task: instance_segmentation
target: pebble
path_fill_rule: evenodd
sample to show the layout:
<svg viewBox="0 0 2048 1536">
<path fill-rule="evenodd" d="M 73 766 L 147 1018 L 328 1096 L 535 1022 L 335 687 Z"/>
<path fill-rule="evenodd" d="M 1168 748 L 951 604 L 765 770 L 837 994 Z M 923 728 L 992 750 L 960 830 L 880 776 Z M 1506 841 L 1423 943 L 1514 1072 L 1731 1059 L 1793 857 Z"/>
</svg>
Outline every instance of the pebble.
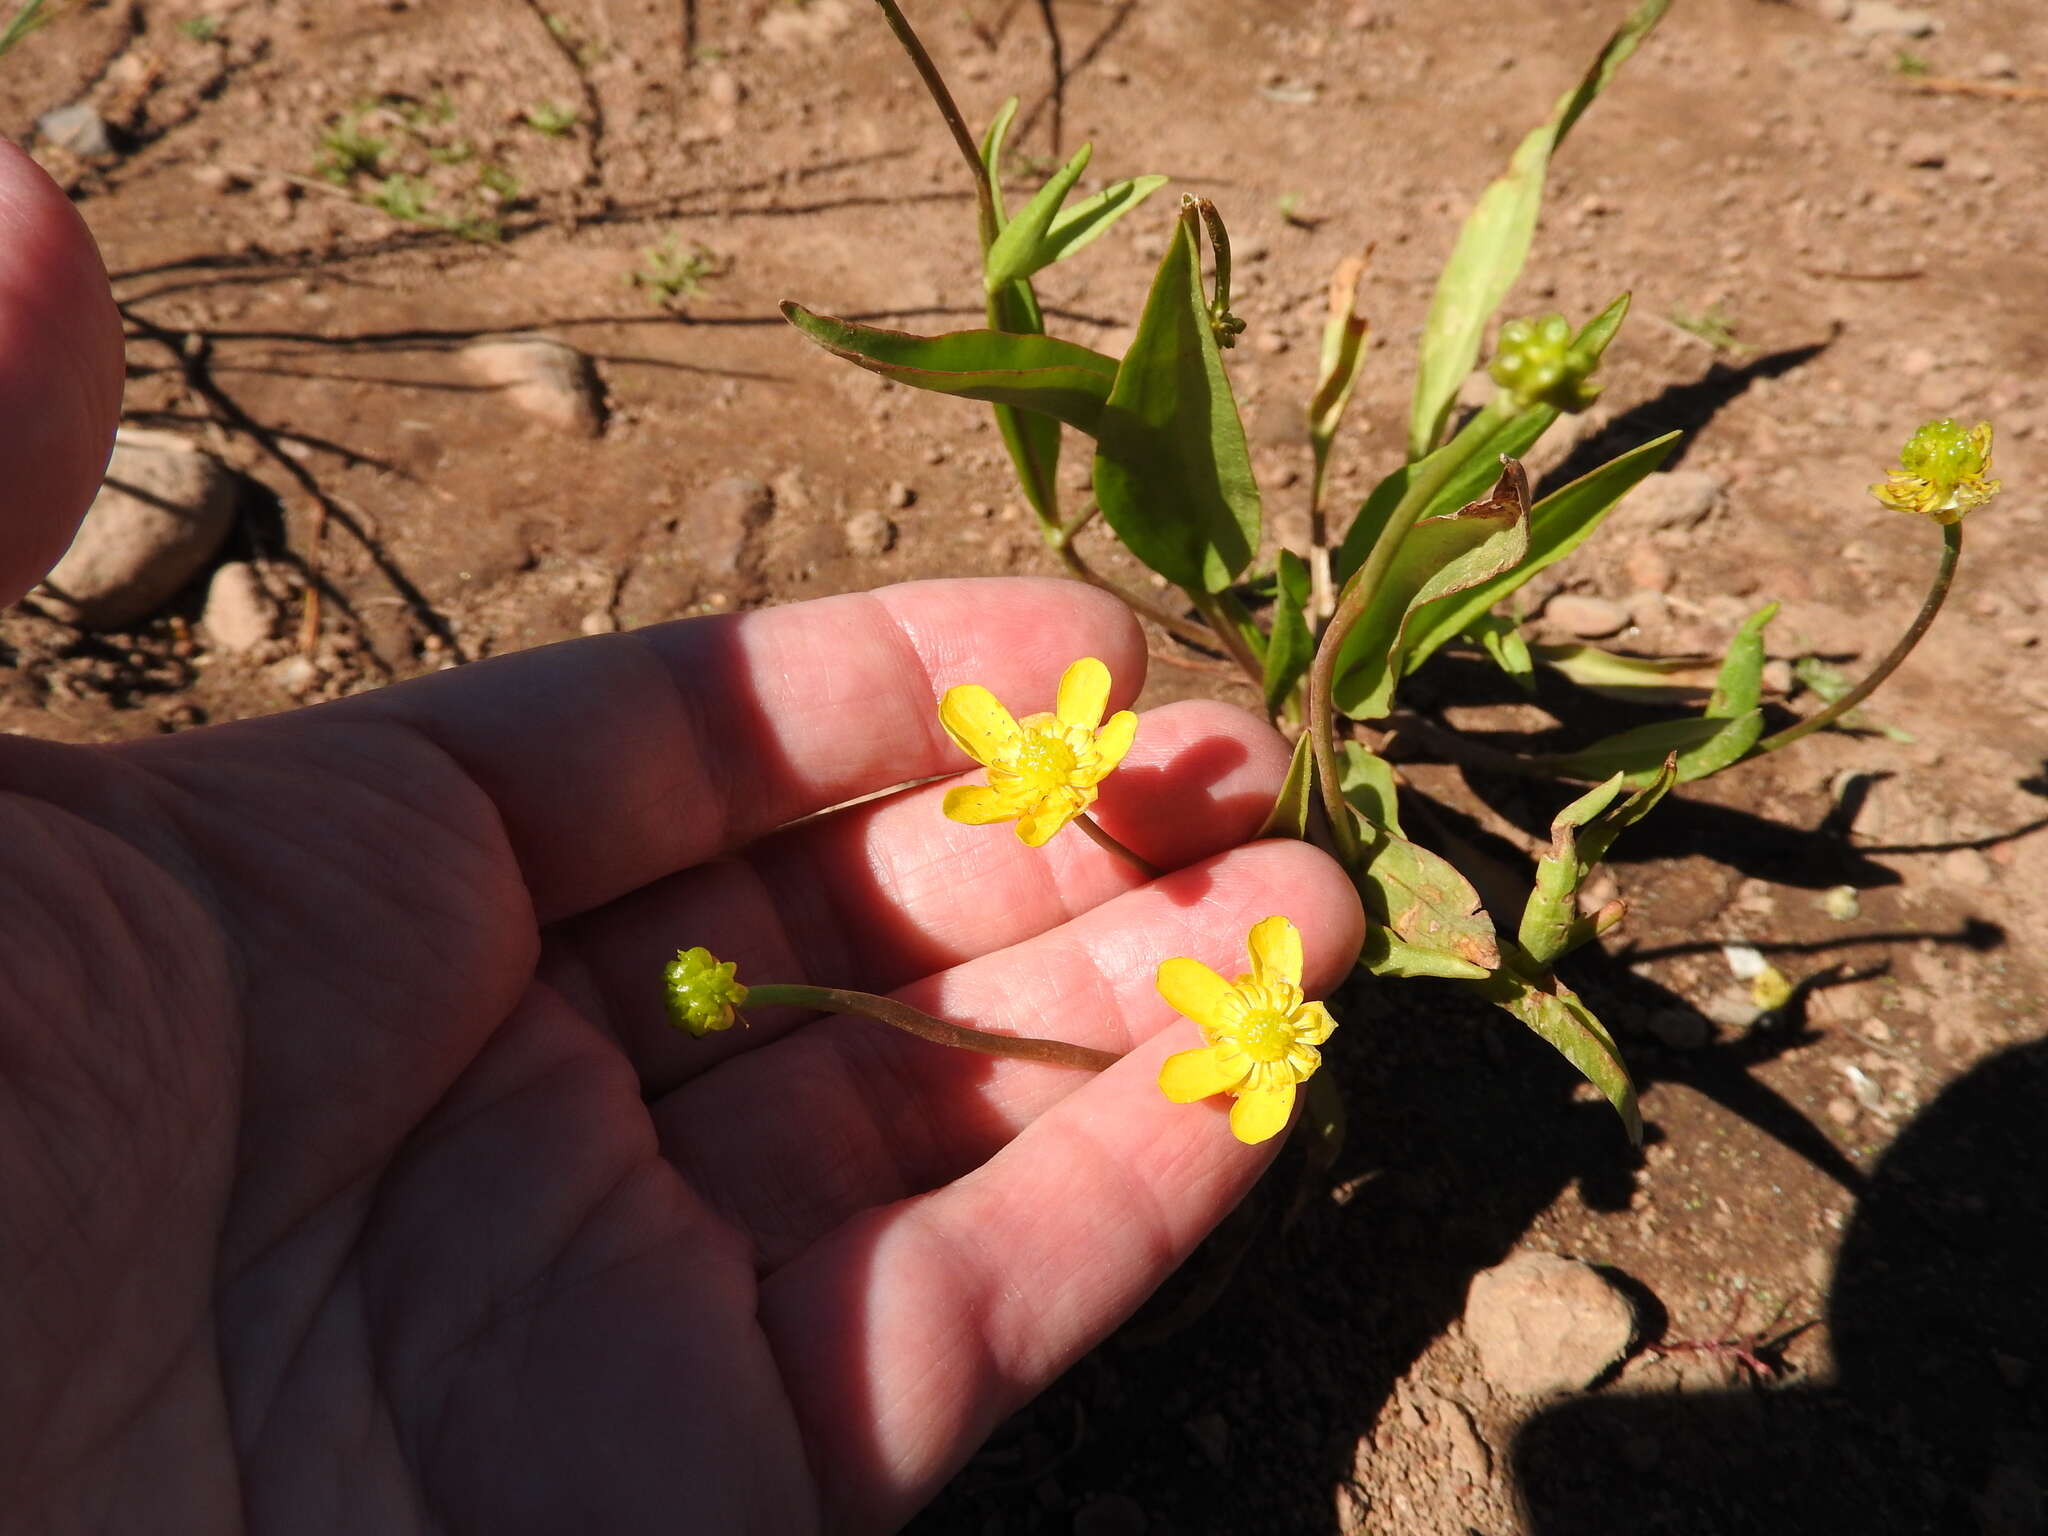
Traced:
<svg viewBox="0 0 2048 1536">
<path fill-rule="evenodd" d="M 736 76 L 727 71 L 719 70 L 711 73 L 705 80 L 705 89 L 707 97 L 714 106 L 727 110 L 737 107 L 746 95 L 745 88 Z"/>
<path fill-rule="evenodd" d="M 849 515 L 842 526 L 842 535 L 847 552 L 858 559 L 878 556 L 893 547 L 897 536 L 897 527 L 882 513 L 875 510 L 866 510 Z"/>
<path fill-rule="evenodd" d="M 1966 888 L 1983 888 L 1992 884 L 1995 878 L 1995 870 L 1983 853 L 1976 848 L 1967 847 L 1954 849 L 1942 855 L 1939 864 L 1940 876 L 1945 883 Z"/>
<path fill-rule="evenodd" d="M 40 116 L 36 121 L 37 130 L 53 144 L 87 159 L 110 155 L 116 151 L 108 124 L 92 105 L 80 102 L 57 108 Z"/>
<path fill-rule="evenodd" d="M 732 475 L 721 478 L 690 503 L 687 521 L 691 540 L 707 572 L 723 577 L 735 573 L 745 561 L 751 536 L 772 517 L 778 498 L 768 483 L 750 475 Z"/>
<path fill-rule="evenodd" d="M 1624 574 L 1635 589 L 1655 593 L 1663 593 L 1669 591 L 1674 579 L 1674 572 L 1669 560 L 1654 546 L 1638 544 L 1631 548 L 1623 563 Z"/>
<path fill-rule="evenodd" d="M 268 668 L 269 676 L 281 690 L 295 696 L 306 693 L 320 681 L 318 669 L 312 658 L 302 654 L 294 654 Z"/>
<path fill-rule="evenodd" d="M 1843 20 L 1851 35 L 1864 38 L 1887 37 L 1922 38 L 1939 31 L 1939 21 L 1926 11 L 1896 4 L 1889 0 L 1854 0 Z"/>
<path fill-rule="evenodd" d="M 1946 165 L 1949 157 L 1946 139 L 1925 131 L 1909 134 L 1902 142 L 1898 153 L 1906 165 L 1917 168 L 1938 169 Z"/>
<path fill-rule="evenodd" d="M 1634 1337 L 1636 1319 L 1631 1302 L 1593 1268 L 1576 1260 L 1541 1252 L 1522 1250 L 1495 1267 L 1473 1276 L 1464 1311 L 1464 1328 L 1477 1353 L 1482 1372 L 1495 1387 L 1513 1395 L 1533 1397 L 1585 1389 L 1621 1357 Z"/>
<path fill-rule="evenodd" d="M 603 416 L 597 380 L 589 360 L 579 350 L 555 338 L 534 333 L 479 339 L 462 348 L 463 365 L 481 383 L 503 392 L 504 399 L 518 410 L 561 431 L 583 436 L 596 436 L 602 428 Z"/>
<path fill-rule="evenodd" d="M 1492 1468 L 1491 1451 L 1479 1434 L 1468 1410 L 1455 1400 L 1443 1399 L 1441 1406 L 1440 1420 L 1451 1467 L 1468 1482 L 1481 1486 L 1488 1484 Z"/>
<path fill-rule="evenodd" d="M 216 649 L 235 654 L 248 654 L 272 638 L 277 611 L 254 566 L 244 560 L 224 562 L 215 572 L 209 584 L 201 624 Z"/>
<path fill-rule="evenodd" d="M 193 181 L 204 190 L 218 194 L 225 194 L 236 190 L 242 183 L 242 179 L 235 173 L 217 164 L 204 164 L 194 168 L 191 173 Z"/>
<path fill-rule="evenodd" d="M 1561 593 L 1551 598 L 1542 611 L 1544 617 L 1567 633 L 1582 639 L 1594 639 L 1615 635 L 1628 626 L 1628 615 L 1625 606 L 1605 598 L 1581 594 Z"/>
<path fill-rule="evenodd" d="M 152 613 L 198 573 L 217 552 L 236 516 L 236 478 L 218 461 L 175 433 L 125 428 L 118 433 L 105 479 L 71 546 L 38 590 L 38 602 L 54 617 L 93 631 L 121 628 Z"/>
<path fill-rule="evenodd" d="M 2010 53 L 1994 50 L 1983 55 L 1977 63 L 1976 70 L 1978 77 L 1989 80 L 2014 79 L 2019 73 L 2016 61 Z"/>
<path fill-rule="evenodd" d="M 1836 1125 L 1846 1129 L 1856 1122 L 1859 1112 L 1858 1107 L 1854 1101 L 1846 1097 L 1839 1096 L 1829 1099 L 1824 1108 L 1824 1113 Z"/>
<path fill-rule="evenodd" d="M 1707 1045 L 1712 1033 L 1711 1023 L 1699 1012 L 1690 1008 L 1674 1007 L 1652 1011 L 1643 1020 L 1643 1027 L 1650 1035 L 1668 1048 L 1681 1051 L 1695 1050 Z"/>
<path fill-rule="evenodd" d="M 1092 1496 L 1075 1514 L 1071 1528 L 1074 1536 L 1144 1536 L 1150 1527 L 1150 1521 L 1142 1505 L 1127 1495 L 1115 1493 Z"/>
<path fill-rule="evenodd" d="M 1831 887 L 1821 895 L 1820 904 L 1825 915 L 1835 922 L 1847 922 L 1856 920 L 1861 914 L 1859 894 L 1854 886 L 1844 884 Z"/>
<path fill-rule="evenodd" d="M 905 482 L 893 481 L 886 487 L 884 501 L 891 508 L 902 509 L 910 507 L 917 500 L 917 492 Z"/>
<path fill-rule="evenodd" d="M 1725 478 L 1710 471 L 1678 469 L 1652 474 L 1631 492 L 1619 510 L 1659 531 L 1687 529 L 1697 525 L 1719 504 L 1729 487 Z"/>
</svg>

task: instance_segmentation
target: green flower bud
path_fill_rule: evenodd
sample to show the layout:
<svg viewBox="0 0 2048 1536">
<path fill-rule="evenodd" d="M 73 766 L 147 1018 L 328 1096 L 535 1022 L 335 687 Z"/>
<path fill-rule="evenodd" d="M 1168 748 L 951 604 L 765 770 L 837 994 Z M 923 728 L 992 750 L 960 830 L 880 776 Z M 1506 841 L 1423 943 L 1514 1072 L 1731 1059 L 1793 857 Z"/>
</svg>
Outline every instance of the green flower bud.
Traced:
<svg viewBox="0 0 2048 1536">
<path fill-rule="evenodd" d="M 1588 379 L 1599 361 L 1597 351 L 1590 345 L 1574 344 L 1574 331 L 1563 315 L 1554 313 L 1533 319 L 1507 321 L 1500 330 L 1497 353 L 1489 369 L 1490 376 L 1511 396 L 1518 411 L 1544 403 L 1566 412 L 1580 412 L 1590 405 L 1601 389 Z"/>
<path fill-rule="evenodd" d="M 749 990 L 735 980 L 736 963 L 719 961 L 707 949 L 696 947 L 679 953 L 664 969 L 664 1001 L 671 1024 L 697 1037 L 731 1027 L 736 1017 L 735 1010 L 745 1004 Z"/>
<path fill-rule="evenodd" d="M 1923 424 L 1901 451 L 1899 468 L 1888 471 L 1886 481 L 1869 486 L 1872 495 L 1886 508 L 1929 517 L 1949 525 L 1996 494 L 2001 483 L 1988 478 L 1993 430 L 1987 421 L 1966 430 L 1952 419 L 1943 418 Z"/>
</svg>

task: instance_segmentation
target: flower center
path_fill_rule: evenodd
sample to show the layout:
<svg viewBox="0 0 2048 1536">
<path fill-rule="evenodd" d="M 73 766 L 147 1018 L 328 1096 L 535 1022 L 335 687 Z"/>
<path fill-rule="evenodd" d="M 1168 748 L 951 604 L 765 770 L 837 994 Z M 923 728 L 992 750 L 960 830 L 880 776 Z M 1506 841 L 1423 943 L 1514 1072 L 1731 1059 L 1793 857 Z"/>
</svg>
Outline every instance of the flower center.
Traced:
<svg viewBox="0 0 2048 1536">
<path fill-rule="evenodd" d="M 1001 766 L 1002 771 L 1014 776 L 1022 787 L 1040 798 L 1073 784 L 1083 765 L 1083 755 L 1073 737 L 1077 734 L 1057 725 L 1027 723 Z"/>
</svg>

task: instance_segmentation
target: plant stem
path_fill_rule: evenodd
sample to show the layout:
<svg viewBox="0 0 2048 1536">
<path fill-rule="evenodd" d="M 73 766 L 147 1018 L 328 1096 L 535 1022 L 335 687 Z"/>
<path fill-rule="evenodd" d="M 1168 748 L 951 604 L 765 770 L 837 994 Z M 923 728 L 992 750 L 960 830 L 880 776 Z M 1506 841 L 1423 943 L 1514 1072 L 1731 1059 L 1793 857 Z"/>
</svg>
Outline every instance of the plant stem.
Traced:
<svg viewBox="0 0 2048 1536">
<path fill-rule="evenodd" d="M 1084 812 L 1075 818 L 1075 824 L 1098 846 L 1130 863 L 1148 880 L 1159 878 L 1164 872 L 1107 832 L 1088 813 Z"/>
<path fill-rule="evenodd" d="M 977 146 L 958 107 L 932 59 L 895 0 L 876 0 L 898 41 L 909 56 L 946 123 L 969 166 L 975 182 L 981 245 L 986 252 L 998 233 L 992 185 Z"/>
<path fill-rule="evenodd" d="M 1063 539 L 1054 546 L 1071 575 L 1116 597 L 1135 613 L 1158 624 L 1184 643 L 1203 649 L 1226 649 L 1221 637 L 1161 608 L 1093 569 L 1074 546 Z"/>
<path fill-rule="evenodd" d="M 1254 687 L 1263 690 L 1264 668 L 1224 609 L 1221 601 L 1216 595 L 1190 590 L 1188 595 L 1225 649 L 1244 671 Z"/>
<path fill-rule="evenodd" d="M 851 990 L 797 985 L 772 984 L 748 987 L 749 1005 L 790 1007 L 863 1016 L 935 1044 L 982 1053 L 1094 1071 L 1101 1071 L 1121 1059 L 1121 1054 L 1051 1039 L 996 1034 L 940 1021 L 893 999 Z"/>
<path fill-rule="evenodd" d="M 1893 649 L 1862 682 L 1818 713 L 1758 742 L 1746 756 L 1751 758 L 1782 748 L 1838 720 L 1870 696 L 1911 653 L 1931 625 L 1943 605 L 1959 559 L 1963 527 L 1960 521 L 1943 526 L 1943 547 L 1937 571 L 1915 619 Z"/>
<path fill-rule="evenodd" d="M 1356 834 L 1339 787 L 1336 756 L 1334 689 L 1336 670 L 1344 642 L 1385 579 L 1411 527 L 1462 462 L 1462 456 L 1438 451 L 1408 488 L 1379 531 L 1364 563 L 1343 586 L 1334 614 L 1319 643 L 1308 677 L 1308 728 L 1323 800 L 1339 853 L 1348 860 L 1357 854 Z M 1498 425 L 1502 413 L 1490 402 L 1464 428 L 1478 442 Z"/>
</svg>

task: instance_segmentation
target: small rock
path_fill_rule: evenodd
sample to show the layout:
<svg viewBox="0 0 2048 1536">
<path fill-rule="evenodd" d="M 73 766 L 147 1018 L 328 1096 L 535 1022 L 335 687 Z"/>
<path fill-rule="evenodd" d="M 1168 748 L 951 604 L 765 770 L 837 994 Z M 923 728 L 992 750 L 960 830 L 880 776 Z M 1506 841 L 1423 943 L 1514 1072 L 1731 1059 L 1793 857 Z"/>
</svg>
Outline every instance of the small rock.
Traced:
<svg viewBox="0 0 2048 1536">
<path fill-rule="evenodd" d="M 1678 469 L 1652 474 L 1631 492 L 1618 510 L 1656 530 L 1683 530 L 1698 525 L 1717 505 L 1727 493 L 1727 480 L 1709 471 Z"/>
<path fill-rule="evenodd" d="M 1482 1487 L 1489 1482 L 1492 1466 L 1491 1452 L 1479 1434 L 1470 1414 L 1463 1405 L 1453 1400 L 1444 1399 L 1440 1419 L 1450 1464 L 1466 1481 Z"/>
<path fill-rule="evenodd" d="M 1860 915 L 1860 898 L 1855 887 L 1845 884 L 1828 888 L 1822 895 L 1820 902 L 1824 914 L 1832 920 L 1839 922 L 1855 921 Z"/>
<path fill-rule="evenodd" d="M 1946 165 L 1948 158 L 1947 143 L 1941 136 L 1926 132 L 1916 132 L 1908 135 L 1902 142 L 1898 153 L 1906 165 L 1918 168 L 1938 169 Z"/>
<path fill-rule="evenodd" d="M 1841 22 L 1847 20 L 1854 6 L 1854 0 L 1820 0 L 1819 11 L 1823 18 L 1832 21 Z"/>
<path fill-rule="evenodd" d="M 277 611 L 255 568 L 246 561 L 230 561 L 220 565 L 210 581 L 201 624 L 217 649 L 237 654 L 250 653 L 272 637 Z"/>
<path fill-rule="evenodd" d="M 613 633 L 618 630 L 618 621 L 606 610 L 593 610 L 583 615 L 579 623 L 580 632 L 586 636 L 592 636 Z"/>
<path fill-rule="evenodd" d="M 714 482 L 702 495 L 691 500 L 687 521 L 691 541 L 706 571 L 725 577 L 737 571 L 746 560 L 749 542 L 754 532 L 769 520 L 777 504 L 777 495 L 766 482 L 749 475 L 731 475 Z"/>
<path fill-rule="evenodd" d="M 1719 990 L 1709 997 L 1699 1011 L 1712 1023 L 1737 1033 L 1747 1031 L 1766 1010 L 1756 1002 L 1748 988 L 1732 987 Z"/>
<path fill-rule="evenodd" d="M 746 90 L 737 77 L 727 71 L 719 70 L 711 73 L 705 80 L 705 90 L 707 97 L 713 105 L 725 110 L 736 108 L 746 96 Z"/>
<path fill-rule="evenodd" d="M 1135 1499 L 1119 1493 L 1092 1496 L 1075 1514 L 1071 1528 L 1074 1536 L 1144 1536 L 1151 1525 L 1144 1509 Z"/>
<path fill-rule="evenodd" d="M 1655 593 L 1668 592 L 1675 575 L 1669 561 L 1655 546 L 1638 544 L 1631 548 L 1623 563 L 1624 574 L 1635 589 Z"/>
<path fill-rule="evenodd" d="M 79 156 L 90 159 L 114 154 L 115 146 L 107 122 L 93 106 L 82 102 L 59 107 L 37 118 L 37 130 L 50 142 Z"/>
<path fill-rule="evenodd" d="M 505 399 L 517 409 L 560 430 L 585 436 L 597 436 L 604 421 L 597 381 L 589 360 L 575 348 L 548 335 L 526 334 L 480 339 L 462 349 L 463 364 L 477 380 L 504 393 Z"/>
<path fill-rule="evenodd" d="M 1253 349 L 1261 354 L 1270 356 L 1283 354 L 1289 350 L 1290 344 L 1288 337 L 1283 333 L 1269 329 L 1260 329 L 1252 338 Z"/>
<path fill-rule="evenodd" d="M 2001 51 L 1993 51 L 1982 55 L 1975 68 L 1979 77 L 1988 80 L 2013 79 L 2019 74 L 2017 64 L 2012 54 Z"/>
<path fill-rule="evenodd" d="M 174 433 L 125 428 L 118 433 L 106 477 L 73 542 L 38 592 L 39 603 L 55 617 L 91 630 L 117 629 L 147 616 L 165 602 L 214 556 L 235 518 L 236 480 L 222 464 Z"/>
<path fill-rule="evenodd" d="M 1795 680 L 1792 662 L 1783 658 L 1774 658 L 1767 661 L 1761 671 L 1761 685 L 1768 694 L 1777 697 L 1785 697 L 1791 693 Z"/>
<path fill-rule="evenodd" d="M 1683 1051 L 1699 1049 L 1708 1043 L 1712 1032 L 1710 1022 L 1696 1009 L 1675 1007 L 1656 1010 L 1645 1016 L 1642 1026 L 1651 1036 L 1670 1049 Z"/>
<path fill-rule="evenodd" d="M 841 527 L 846 550 L 852 556 L 863 558 L 878 556 L 893 547 L 897 536 L 896 526 L 880 511 L 866 510 L 849 516 Z"/>
<path fill-rule="evenodd" d="M 1843 22 L 1853 36 L 1865 38 L 1888 37 L 1920 38 L 1933 35 L 1941 24 L 1928 12 L 1896 4 L 1889 0 L 1854 0 Z"/>
<path fill-rule="evenodd" d="M 1617 634 L 1628 625 L 1628 614 L 1624 606 L 1609 599 L 1582 594 L 1562 593 L 1551 598 L 1542 611 L 1544 617 L 1567 633 L 1582 639 L 1596 639 Z"/>
<path fill-rule="evenodd" d="M 905 482 L 893 481 L 886 488 L 884 498 L 886 505 L 892 508 L 903 509 L 912 505 L 917 499 L 917 492 Z"/>
<path fill-rule="evenodd" d="M 1472 1278 L 1464 1313 L 1464 1327 L 1477 1352 L 1483 1374 L 1500 1390 L 1521 1397 L 1585 1389 L 1623 1355 L 1635 1334 L 1635 1314 L 1628 1299 L 1592 1267 L 1557 1255 L 1525 1250 Z"/>
<path fill-rule="evenodd" d="M 1942 856 L 1939 865 L 1941 877 L 1945 883 L 1966 888 L 1985 888 L 1993 883 L 1996 872 L 1983 853 L 1976 848 L 1966 847 L 1952 850 Z"/>
<path fill-rule="evenodd" d="M 306 693 L 320 681 L 318 669 L 312 658 L 302 654 L 295 654 L 269 667 L 269 675 L 280 689 L 295 696 Z"/>
<path fill-rule="evenodd" d="M 230 193 L 242 184 L 242 177 L 220 165 L 208 163 L 195 167 L 191 173 L 193 181 L 204 190 L 218 194 Z"/>
<path fill-rule="evenodd" d="M 1858 1107 L 1855 1102 L 1846 1097 L 1838 1096 L 1830 1099 L 1824 1107 L 1824 1113 L 1836 1125 L 1845 1129 L 1853 1125 L 1858 1117 Z"/>
</svg>

